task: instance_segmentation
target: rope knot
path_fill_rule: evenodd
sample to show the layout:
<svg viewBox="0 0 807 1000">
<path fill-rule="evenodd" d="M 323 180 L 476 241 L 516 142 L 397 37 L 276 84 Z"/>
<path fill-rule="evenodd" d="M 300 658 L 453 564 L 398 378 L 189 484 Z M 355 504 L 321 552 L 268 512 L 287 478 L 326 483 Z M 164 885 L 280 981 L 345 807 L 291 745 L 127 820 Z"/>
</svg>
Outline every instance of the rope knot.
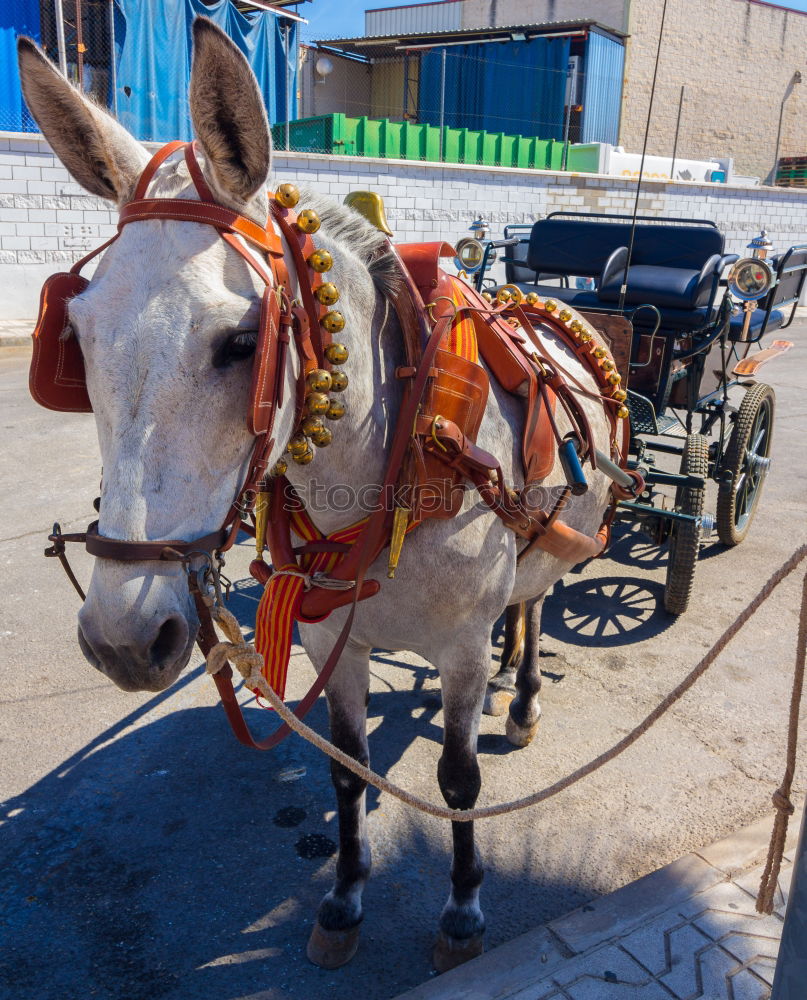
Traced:
<svg viewBox="0 0 807 1000">
<path fill-rule="evenodd" d="M 795 811 L 795 807 L 788 796 L 781 789 L 777 789 L 772 796 L 772 801 L 774 806 L 779 812 L 789 816 L 793 815 Z"/>
</svg>

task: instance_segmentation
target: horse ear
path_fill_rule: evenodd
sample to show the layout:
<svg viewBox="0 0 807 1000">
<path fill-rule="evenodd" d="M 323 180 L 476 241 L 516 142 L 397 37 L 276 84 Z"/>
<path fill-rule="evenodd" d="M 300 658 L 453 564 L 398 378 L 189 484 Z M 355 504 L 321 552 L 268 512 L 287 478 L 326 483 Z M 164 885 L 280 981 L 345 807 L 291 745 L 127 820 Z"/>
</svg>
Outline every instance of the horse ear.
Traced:
<svg viewBox="0 0 807 1000">
<path fill-rule="evenodd" d="M 239 201 L 248 201 L 267 183 L 271 162 L 271 139 L 267 117 L 258 83 L 248 63 L 236 45 L 210 19 L 199 17 L 193 23 L 193 59 L 189 91 L 191 116 L 195 131 L 209 164 L 215 185 L 226 195 Z"/>
<path fill-rule="evenodd" d="M 90 193 L 120 204 L 128 200 L 149 157 L 145 149 L 113 118 L 86 98 L 61 75 L 30 38 L 21 36 L 18 40 L 18 55 L 20 75 L 25 101 L 46 139 L 75 180 Z"/>
</svg>

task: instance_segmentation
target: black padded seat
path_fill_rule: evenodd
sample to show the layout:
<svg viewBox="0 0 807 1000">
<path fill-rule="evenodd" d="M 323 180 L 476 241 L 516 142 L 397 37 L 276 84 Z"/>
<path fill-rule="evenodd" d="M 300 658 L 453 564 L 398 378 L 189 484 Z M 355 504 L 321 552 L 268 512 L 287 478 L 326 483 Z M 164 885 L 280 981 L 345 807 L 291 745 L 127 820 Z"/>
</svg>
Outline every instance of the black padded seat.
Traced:
<svg viewBox="0 0 807 1000">
<path fill-rule="evenodd" d="M 757 307 L 751 315 L 750 333 L 753 338 L 758 333 L 761 328 L 765 318 L 766 310 Z M 775 309 L 771 311 L 766 330 L 768 332 L 782 328 L 785 318 L 784 314 L 781 310 Z M 742 311 L 731 318 L 730 324 L 731 334 L 735 336 L 739 335 L 744 323 L 745 313 Z"/>
</svg>

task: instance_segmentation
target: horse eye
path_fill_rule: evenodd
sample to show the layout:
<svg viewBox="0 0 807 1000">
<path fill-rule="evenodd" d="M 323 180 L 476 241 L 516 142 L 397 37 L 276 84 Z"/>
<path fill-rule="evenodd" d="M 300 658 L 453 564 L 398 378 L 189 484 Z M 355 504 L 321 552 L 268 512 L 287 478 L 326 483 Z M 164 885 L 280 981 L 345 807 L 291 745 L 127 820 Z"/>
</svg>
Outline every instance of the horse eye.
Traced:
<svg viewBox="0 0 807 1000">
<path fill-rule="evenodd" d="M 214 368 L 224 368 L 235 362 L 249 358 L 254 354 L 257 340 L 257 330 L 240 331 L 230 336 L 215 349 L 212 363 Z"/>
</svg>

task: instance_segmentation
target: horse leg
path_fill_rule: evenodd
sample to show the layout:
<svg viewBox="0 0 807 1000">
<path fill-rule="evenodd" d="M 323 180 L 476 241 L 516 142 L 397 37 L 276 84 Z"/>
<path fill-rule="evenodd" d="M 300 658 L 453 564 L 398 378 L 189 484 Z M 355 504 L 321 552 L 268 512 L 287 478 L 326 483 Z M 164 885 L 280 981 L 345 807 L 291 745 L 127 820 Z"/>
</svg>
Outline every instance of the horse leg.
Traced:
<svg viewBox="0 0 807 1000">
<path fill-rule="evenodd" d="M 438 764 L 438 781 L 445 800 L 450 808 L 465 809 L 474 807 L 481 785 L 481 778 L 477 758 L 477 740 L 489 661 L 489 636 L 485 636 L 473 652 L 466 646 L 453 649 L 444 669 L 439 662 L 443 695 L 444 727 L 443 751 Z M 451 871 L 451 892 L 440 917 L 440 931 L 433 952 L 433 963 L 438 972 L 443 972 L 481 954 L 483 950 L 484 917 L 479 905 L 479 890 L 483 876 L 482 865 L 474 843 L 473 822 L 452 822 L 453 856 Z"/>
<path fill-rule="evenodd" d="M 538 697 L 541 686 L 541 674 L 539 654 L 539 643 L 542 608 L 545 594 L 528 602 L 525 625 L 524 655 L 515 676 L 515 696 L 509 704 L 509 713 L 506 725 L 506 734 L 510 743 L 518 747 L 525 747 L 532 741 L 538 729 L 541 715 L 541 709 Z"/>
<path fill-rule="evenodd" d="M 516 694 L 515 681 L 516 672 L 522 663 L 525 651 L 525 602 L 507 606 L 505 613 L 504 643 L 499 671 L 488 681 L 483 711 L 486 715 L 499 716 L 506 714 L 510 703 Z"/>
<path fill-rule="evenodd" d="M 334 885 L 321 902 L 307 947 L 307 956 L 311 962 L 323 968 L 334 969 L 346 964 L 355 954 L 359 941 L 359 928 L 362 918 L 362 892 L 370 873 L 371 855 L 366 828 L 365 795 L 366 783 L 337 762 L 331 761 L 331 775 L 337 796 L 339 831 L 339 848 Z M 339 666 L 326 688 L 332 742 L 339 748 L 365 765 L 370 761 L 366 730 L 366 715 L 369 698 L 369 649 L 348 644 L 342 655 Z"/>
</svg>

